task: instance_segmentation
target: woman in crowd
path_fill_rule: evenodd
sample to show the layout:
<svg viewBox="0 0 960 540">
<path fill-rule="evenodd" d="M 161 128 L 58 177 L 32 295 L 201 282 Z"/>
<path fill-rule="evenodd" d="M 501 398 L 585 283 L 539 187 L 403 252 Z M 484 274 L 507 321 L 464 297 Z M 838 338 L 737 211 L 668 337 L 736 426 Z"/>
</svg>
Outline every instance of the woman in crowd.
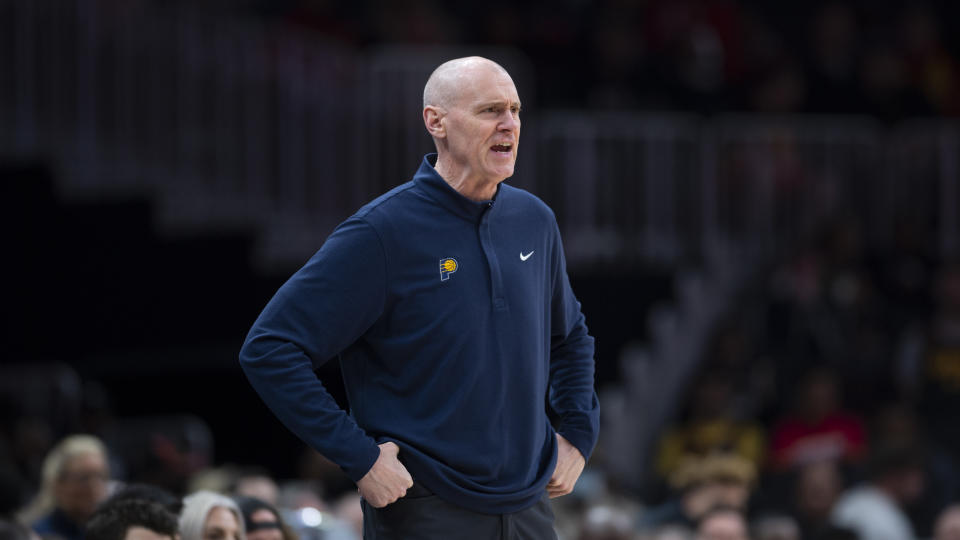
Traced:
<svg viewBox="0 0 960 540">
<path fill-rule="evenodd" d="M 241 512 L 235 502 L 228 497 L 209 491 L 198 491 L 185 498 L 179 521 L 181 540 L 247 540 Z"/>
<path fill-rule="evenodd" d="M 109 471 L 107 452 L 102 442 L 95 437 L 88 435 L 73 435 L 65 438 L 48 453 L 42 467 L 41 488 L 35 499 L 22 514 L 23 523 L 28 523 L 42 537 L 56 537 L 65 540 L 82 540 L 84 527 L 98 505 L 108 494 Z"/>
</svg>

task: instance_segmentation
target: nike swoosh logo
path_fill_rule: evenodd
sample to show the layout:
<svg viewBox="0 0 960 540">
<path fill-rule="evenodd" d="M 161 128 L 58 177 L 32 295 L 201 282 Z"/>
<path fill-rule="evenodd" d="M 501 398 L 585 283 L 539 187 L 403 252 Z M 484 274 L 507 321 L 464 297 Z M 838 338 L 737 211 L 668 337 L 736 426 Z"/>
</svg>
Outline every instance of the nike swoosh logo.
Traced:
<svg viewBox="0 0 960 540">
<path fill-rule="evenodd" d="M 525 261 L 531 257 L 533 255 L 534 251 L 532 251 L 525 255 L 524 255 L 521 251 L 520 256 L 521 261 Z"/>
</svg>

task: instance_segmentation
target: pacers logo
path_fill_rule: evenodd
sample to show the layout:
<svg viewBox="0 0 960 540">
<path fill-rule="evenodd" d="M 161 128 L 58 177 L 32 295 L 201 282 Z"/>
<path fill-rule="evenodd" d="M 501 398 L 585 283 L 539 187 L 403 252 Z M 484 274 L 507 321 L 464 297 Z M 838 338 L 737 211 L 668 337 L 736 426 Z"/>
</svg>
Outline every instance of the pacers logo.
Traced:
<svg viewBox="0 0 960 540">
<path fill-rule="evenodd" d="M 441 281 L 445 281 L 449 279 L 450 275 L 458 270 L 459 266 L 455 258 L 441 258 L 439 263 L 440 269 L 440 275 Z"/>
</svg>

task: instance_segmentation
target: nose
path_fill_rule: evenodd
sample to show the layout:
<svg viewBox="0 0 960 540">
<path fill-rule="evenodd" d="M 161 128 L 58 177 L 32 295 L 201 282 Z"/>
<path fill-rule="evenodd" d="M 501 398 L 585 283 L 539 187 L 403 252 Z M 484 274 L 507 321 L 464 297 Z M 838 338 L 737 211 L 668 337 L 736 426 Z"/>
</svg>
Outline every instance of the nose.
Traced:
<svg viewBox="0 0 960 540">
<path fill-rule="evenodd" d="M 502 131 L 514 131 L 519 128 L 520 124 L 519 114 L 508 109 L 502 114 L 498 128 Z"/>
</svg>

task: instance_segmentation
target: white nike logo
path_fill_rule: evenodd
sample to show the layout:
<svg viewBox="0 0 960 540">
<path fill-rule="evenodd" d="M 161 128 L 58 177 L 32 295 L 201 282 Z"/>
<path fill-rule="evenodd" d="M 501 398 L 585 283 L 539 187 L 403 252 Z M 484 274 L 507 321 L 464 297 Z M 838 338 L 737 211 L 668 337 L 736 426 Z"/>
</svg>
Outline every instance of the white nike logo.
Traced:
<svg viewBox="0 0 960 540">
<path fill-rule="evenodd" d="M 525 255 L 524 255 L 521 251 L 520 256 L 521 261 L 525 261 L 531 257 L 534 252 L 535 251 L 532 251 Z"/>
</svg>

